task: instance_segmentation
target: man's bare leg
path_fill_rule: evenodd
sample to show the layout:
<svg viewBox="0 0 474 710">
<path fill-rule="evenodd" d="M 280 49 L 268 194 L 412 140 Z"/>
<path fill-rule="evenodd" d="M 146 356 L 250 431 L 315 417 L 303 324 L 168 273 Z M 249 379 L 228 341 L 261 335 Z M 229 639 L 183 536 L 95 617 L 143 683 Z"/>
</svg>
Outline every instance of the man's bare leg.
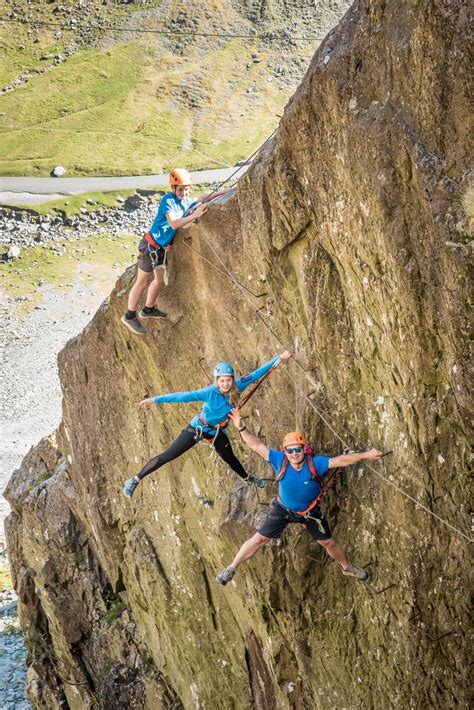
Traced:
<svg viewBox="0 0 474 710">
<path fill-rule="evenodd" d="M 318 540 L 319 544 L 324 547 L 328 555 L 337 561 L 342 568 L 346 568 L 349 564 L 347 557 L 344 551 L 338 542 L 333 538 L 326 540 Z"/>
<path fill-rule="evenodd" d="M 333 538 L 326 540 L 318 540 L 319 544 L 324 547 L 328 555 L 335 559 L 342 568 L 343 574 L 354 577 L 361 581 L 366 581 L 369 575 L 363 568 L 349 562 L 344 551 L 337 541 Z"/>
<path fill-rule="evenodd" d="M 242 545 L 230 566 L 227 567 L 221 574 L 216 577 L 216 580 L 219 584 L 224 585 L 228 583 L 233 577 L 238 566 L 255 555 L 256 552 L 264 545 L 271 541 L 271 538 L 266 537 L 257 532 Z"/>
</svg>

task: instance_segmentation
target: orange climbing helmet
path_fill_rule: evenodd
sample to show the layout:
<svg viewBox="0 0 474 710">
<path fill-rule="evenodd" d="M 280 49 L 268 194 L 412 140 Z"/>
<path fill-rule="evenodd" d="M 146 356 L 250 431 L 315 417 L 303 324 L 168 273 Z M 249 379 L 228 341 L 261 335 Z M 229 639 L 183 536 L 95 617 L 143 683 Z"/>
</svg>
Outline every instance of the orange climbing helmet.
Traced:
<svg viewBox="0 0 474 710">
<path fill-rule="evenodd" d="M 303 436 L 300 432 L 290 432 L 285 435 L 283 442 L 283 448 L 293 445 L 298 445 L 305 446 L 305 440 Z"/>
<path fill-rule="evenodd" d="M 191 186 L 192 182 L 191 175 L 186 169 L 182 168 L 175 168 L 170 172 L 169 179 L 169 183 L 171 187 L 180 186 Z"/>
</svg>

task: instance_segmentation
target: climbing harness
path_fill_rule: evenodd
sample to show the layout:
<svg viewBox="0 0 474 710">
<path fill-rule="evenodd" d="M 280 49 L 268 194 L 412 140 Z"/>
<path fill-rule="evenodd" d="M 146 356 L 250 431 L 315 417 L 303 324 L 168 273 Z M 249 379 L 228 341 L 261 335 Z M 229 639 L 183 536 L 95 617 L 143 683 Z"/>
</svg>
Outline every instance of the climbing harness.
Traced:
<svg viewBox="0 0 474 710">
<path fill-rule="evenodd" d="M 167 254 L 172 245 L 171 241 L 165 248 L 156 243 L 150 233 L 149 231 L 145 236 L 146 241 L 148 242 L 147 246 L 149 255 L 152 263 L 153 270 L 160 269 L 164 269 L 164 279 L 163 279 L 165 286 L 168 285 L 169 279 L 168 280 L 167 261 Z M 164 251 L 163 264 L 158 264 L 160 256 L 160 250 Z"/>
<path fill-rule="evenodd" d="M 220 431 L 222 431 L 228 426 L 228 418 L 214 426 L 215 425 L 209 425 L 203 417 L 199 414 L 199 419 L 202 424 L 195 427 L 196 428 L 191 427 L 188 429 L 192 432 L 194 428 L 194 440 L 198 443 L 203 443 L 208 444 L 211 448 L 210 458 L 212 462 L 217 456 L 217 452 L 214 445 Z M 211 437 L 206 436 L 205 428 L 215 429 L 215 434 Z"/>
<path fill-rule="evenodd" d="M 204 427 L 200 425 L 195 427 L 194 434 L 194 438 L 198 443 L 202 442 L 213 446 L 216 439 L 221 428 L 222 427 L 218 426 L 214 429 L 216 429 L 215 434 L 211 437 L 206 436 L 206 432 L 204 431 Z"/>
<path fill-rule="evenodd" d="M 321 501 L 335 485 L 343 473 L 344 468 L 336 468 L 326 486 L 321 488 L 320 492 L 314 501 L 303 511 L 295 511 L 284 505 L 279 496 L 276 497 L 278 504 L 286 511 L 288 515 L 294 518 L 293 522 L 304 524 L 309 521 L 315 523 L 321 533 L 325 533 L 321 515 L 316 515 L 314 511 L 317 509 Z M 275 483 L 281 481 L 282 464 L 278 478 L 265 478 L 263 480 Z M 259 505 L 264 506 L 270 506 L 272 503 L 261 501 L 257 489 L 257 500 Z M 314 478 L 321 482 L 321 480 L 316 471 Z M 312 462 L 312 467 L 308 464 L 313 477 L 312 469 L 314 466 L 314 462 Z M 283 475 L 286 469 L 285 465 Z"/>
<path fill-rule="evenodd" d="M 320 532 L 324 534 L 326 532 L 324 528 L 322 517 L 316 515 L 311 513 L 317 503 L 312 503 L 310 507 L 304 511 L 294 511 L 289 508 L 283 504 L 280 498 L 278 496 L 278 503 L 287 513 L 291 518 L 295 518 L 292 522 L 300 523 L 304 525 L 308 522 L 314 522 L 317 526 Z"/>
</svg>

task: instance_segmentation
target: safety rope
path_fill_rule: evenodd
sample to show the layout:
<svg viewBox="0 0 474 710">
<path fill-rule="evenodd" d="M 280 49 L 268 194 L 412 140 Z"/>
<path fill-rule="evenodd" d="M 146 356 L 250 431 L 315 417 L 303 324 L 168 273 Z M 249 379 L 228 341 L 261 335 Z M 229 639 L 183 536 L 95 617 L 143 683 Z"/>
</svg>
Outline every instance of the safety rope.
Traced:
<svg viewBox="0 0 474 710">
<path fill-rule="evenodd" d="M 369 464 L 366 464 L 368 469 L 374 473 L 381 479 L 406 498 L 412 502 L 419 508 L 439 521 L 470 542 L 474 542 L 474 540 L 462 531 L 435 513 L 404 490 L 395 484 Z M 261 314 L 261 309 L 254 303 L 250 299 L 248 294 L 244 288 L 229 269 L 214 247 L 211 240 L 207 236 L 201 224 L 196 222 L 197 226 L 204 238 L 207 244 L 222 265 L 226 276 L 236 285 L 246 300 L 251 304 L 257 315 Z M 287 367 L 286 372 L 288 376 L 292 381 L 295 387 L 318 415 L 323 422 L 343 445 L 345 448 L 349 448 L 347 444 L 338 433 L 323 414 L 290 374 Z M 351 436 L 356 442 L 361 443 L 361 440 L 336 420 L 336 418 L 326 412 L 326 416 L 328 416 Z M 281 344 L 283 343 L 270 326 L 259 316 L 260 321 L 275 339 Z M 297 366 L 303 371 L 305 378 L 309 381 L 308 374 L 303 366 L 294 358 L 293 358 Z M 367 448 L 367 444 L 363 444 L 363 448 Z"/>
<path fill-rule="evenodd" d="M 274 130 L 267 138 L 240 166 L 228 177 L 220 183 L 217 186 L 214 190 L 210 193 L 206 202 L 210 201 L 212 195 L 220 190 L 223 185 L 229 181 L 247 165 L 251 162 L 251 161 L 260 151 L 273 137 L 279 128 L 275 128 Z"/>
<path fill-rule="evenodd" d="M 268 323 L 265 322 L 261 316 L 263 314 L 268 315 L 255 303 L 249 298 L 246 292 L 248 290 L 244 285 L 240 283 L 228 268 L 214 247 L 211 240 L 207 236 L 201 224 L 197 220 L 196 224 L 208 246 L 223 266 L 223 272 L 239 289 L 255 311 L 257 316 L 264 326 L 270 333 L 280 346 L 284 347 L 284 344 Z M 342 429 L 357 443 L 363 448 L 367 448 L 367 444 L 336 420 L 334 416 L 326 412 L 326 415 L 336 423 Z M 302 364 L 294 357 L 292 359 L 296 365 L 304 374 L 305 378 L 309 380 L 308 374 Z M 335 433 L 331 426 L 321 413 L 320 416 L 330 429 Z"/>
<path fill-rule="evenodd" d="M 280 356 L 278 359 L 271 367 L 257 382 L 241 400 L 237 406 L 240 410 L 248 401 L 253 395 L 263 382 L 265 381 L 281 362 Z"/>
<path fill-rule="evenodd" d="M 188 249 L 199 256 L 200 258 L 214 268 L 214 269 L 223 274 L 227 277 L 228 275 L 225 271 L 205 256 L 199 251 L 193 247 L 189 243 L 189 238 L 185 238 L 179 242 Z M 260 294 L 256 294 L 247 287 L 241 283 L 241 287 L 244 289 L 254 297 L 259 298 L 267 294 L 266 293 Z"/>
<path fill-rule="evenodd" d="M 470 542 L 474 542 L 474 540 L 462 531 L 435 513 L 404 490 L 395 484 L 388 478 L 375 469 L 372 465 L 366 464 L 367 468 L 405 497 L 410 500 L 417 506 L 469 541 Z M 327 426 L 342 444 L 347 448 L 347 444 L 342 438 L 327 421 L 311 399 L 305 393 L 288 371 L 287 374 L 292 381 L 295 387 Z"/>
</svg>

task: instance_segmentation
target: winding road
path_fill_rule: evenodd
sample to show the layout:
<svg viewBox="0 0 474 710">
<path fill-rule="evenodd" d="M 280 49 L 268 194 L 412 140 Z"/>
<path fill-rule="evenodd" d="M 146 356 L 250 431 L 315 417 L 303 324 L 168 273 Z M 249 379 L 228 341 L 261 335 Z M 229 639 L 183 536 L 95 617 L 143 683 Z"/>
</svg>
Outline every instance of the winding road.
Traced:
<svg viewBox="0 0 474 710">
<path fill-rule="evenodd" d="M 86 192 L 127 189 L 149 189 L 167 185 L 168 181 L 168 172 L 163 174 L 139 176 L 70 178 L 66 177 L 57 178 L 25 177 L 16 177 L 0 176 L 0 205 L 31 204 L 36 204 L 57 198 L 66 195 L 80 194 Z M 237 179 L 245 173 L 249 166 L 244 165 L 227 168 L 199 171 L 191 173 L 194 183 L 201 183 L 220 182 L 226 180 L 235 172 L 234 178 Z"/>
</svg>

